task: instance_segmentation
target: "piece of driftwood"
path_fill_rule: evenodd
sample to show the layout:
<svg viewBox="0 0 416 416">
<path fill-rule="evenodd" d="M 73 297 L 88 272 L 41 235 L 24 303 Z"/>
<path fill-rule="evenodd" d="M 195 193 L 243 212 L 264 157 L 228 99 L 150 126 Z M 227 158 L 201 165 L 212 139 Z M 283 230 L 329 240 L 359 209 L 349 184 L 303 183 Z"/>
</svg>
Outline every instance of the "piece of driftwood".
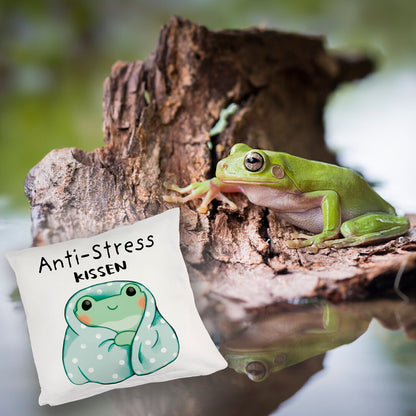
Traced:
<svg viewBox="0 0 416 416">
<path fill-rule="evenodd" d="M 254 147 L 282 151 L 317 160 L 335 162 L 334 155 L 324 146 L 322 113 L 327 97 L 340 83 L 360 78 L 372 71 L 371 61 L 365 57 L 336 55 L 325 50 L 322 38 L 258 29 L 213 32 L 181 18 L 172 18 L 167 26 L 162 29 L 155 52 L 144 61 L 117 62 L 104 84 L 103 121 L 105 146 L 90 153 L 75 148 L 54 150 L 29 172 L 25 184 L 32 211 L 34 245 L 41 245 L 91 235 L 159 213 L 174 206 L 163 201 L 165 181 L 175 182 L 181 186 L 212 177 L 218 160 L 224 157 L 235 142 L 244 142 Z M 336 300 L 363 298 L 392 287 L 398 273 L 403 283 L 416 266 L 416 245 L 414 229 L 406 236 L 381 245 L 347 249 L 325 249 L 314 255 L 303 249 L 288 249 L 284 241 L 295 228 L 279 221 L 272 211 L 250 204 L 242 195 L 232 195 L 239 208 L 235 213 L 215 201 L 206 215 L 197 213 L 194 202 L 181 206 L 181 246 L 194 287 L 202 287 L 202 293 L 238 301 L 243 308 L 258 308 L 282 301 L 293 301 L 318 297 Z M 209 135 L 222 109 L 235 102 L 239 109 L 229 118 L 226 129 L 214 137 Z"/>
</svg>

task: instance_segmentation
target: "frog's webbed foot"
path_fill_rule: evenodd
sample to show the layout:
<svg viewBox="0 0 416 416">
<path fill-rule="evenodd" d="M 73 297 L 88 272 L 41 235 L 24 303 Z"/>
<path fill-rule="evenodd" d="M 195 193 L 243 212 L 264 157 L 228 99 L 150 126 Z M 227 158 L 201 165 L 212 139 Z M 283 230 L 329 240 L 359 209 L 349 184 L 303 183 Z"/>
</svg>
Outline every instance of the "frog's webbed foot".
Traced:
<svg viewBox="0 0 416 416">
<path fill-rule="evenodd" d="M 177 185 L 173 183 L 167 182 L 166 181 L 163 185 L 167 190 L 171 190 L 182 194 L 189 192 L 192 190 L 192 184 L 186 187 L 184 187 L 182 188 Z M 164 196 L 165 199 L 165 197 L 167 198 L 169 196 Z"/>
<path fill-rule="evenodd" d="M 163 199 L 167 202 L 185 203 L 198 198 L 202 198 L 202 201 L 197 211 L 204 214 L 208 211 L 208 207 L 211 201 L 215 199 L 219 200 L 227 204 L 233 209 L 237 209 L 237 206 L 233 202 L 220 192 L 220 187 L 215 183 L 215 179 L 194 183 L 182 188 L 174 184 L 166 183 L 163 185 L 168 189 L 183 194 L 190 193 L 185 197 L 170 195 L 164 195 Z"/>
<path fill-rule="evenodd" d="M 334 240 L 338 235 L 338 233 L 323 232 L 313 236 L 302 233 L 292 233 L 291 236 L 295 240 L 287 240 L 286 245 L 290 248 L 301 248 L 308 247 L 308 251 L 312 253 L 316 253 L 320 249 L 332 246 L 334 241 L 342 241 L 346 239 Z"/>
<path fill-rule="evenodd" d="M 328 247 L 335 248 L 341 248 L 372 244 L 378 244 L 397 237 L 406 233 L 410 226 L 407 218 L 389 214 L 375 213 L 368 213 L 347 221 L 341 225 L 341 234 L 345 237 L 340 239 L 332 239 L 320 242 L 317 246 L 319 249 Z"/>
<path fill-rule="evenodd" d="M 185 203 L 189 201 L 200 197 L 208 191 L 209 187 L 203 186 L 206 183 L 194 183 L 182 188 L 174 184 L 168 183 L 164 183 L 165 188 L 176 192 L 183 195 L 183 194 L 190 193 L 186 196 L 164 195 L 163 196 L 164 201 L 168 202 L 172 202 Z"/>
<path fill-rule="evenodd" d="M 290 237 L 295 240 L 300 239 L 308 239 L 313 236 L 308 234 L 296 232 L 292 232 L 294 233 L 290 233 Z"/>
<path fill-rule="evenodd" d="M 227 204 L 232 210 L 236 210 L 238 209 L 237 205 L 223 194 L 222 193 L 218 193 L 214 198 L 222 202 Z"/>
</svg>

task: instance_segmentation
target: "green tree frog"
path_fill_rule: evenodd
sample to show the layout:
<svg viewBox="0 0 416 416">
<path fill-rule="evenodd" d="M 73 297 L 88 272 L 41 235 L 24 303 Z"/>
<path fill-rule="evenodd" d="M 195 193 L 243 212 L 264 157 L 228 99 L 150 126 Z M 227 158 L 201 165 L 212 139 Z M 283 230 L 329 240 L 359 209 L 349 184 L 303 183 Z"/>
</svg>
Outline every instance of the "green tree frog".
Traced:
<svg viewBox="0 0 416 416">
<path fill-rule="evenodd" d="M 407 218 L 396 215 L 395 209 L 374 191 L 362 176 L 349 169 L 321 162 L 309 160 L 280 152 L 253 149 L 245 144 L 240 143 L 233 146 L 228 156 L 217 163 L 215 178 L 181 188 L 173 184 L 165 184 L 166 188 L 187 195 L 183 197 L 170 195 L 164 196 L 165 201 L 183 203 L 198 198 L 204 198 L 198 209 L 200 213 L 206 213 L 210 202 L 214 199 L 222 201 L 235 210 L 237 206 L 222 193 L 242 192 L 252 203 L 272 209 L 279 217 L 300 228 L 308 231 L 316 235 L 306 235 L 302 233 L 291 234 L 296 239 L 286 241 L 287 247 L 294 248 L 311 246 L 317 249 L 327 247 L 339 248 L 373 243 L 394 238 L 406 233 L 410 226 Z M 344 238 L 338 238 L 341 233 Z"/>
</svg>

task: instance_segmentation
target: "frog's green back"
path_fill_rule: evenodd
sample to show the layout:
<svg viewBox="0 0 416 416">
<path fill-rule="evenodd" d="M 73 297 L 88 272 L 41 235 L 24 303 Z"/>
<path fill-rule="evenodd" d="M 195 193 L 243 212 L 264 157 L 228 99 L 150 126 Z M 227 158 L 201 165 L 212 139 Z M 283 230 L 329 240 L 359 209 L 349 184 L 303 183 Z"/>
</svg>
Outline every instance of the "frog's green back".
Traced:
<svg viewBox="0 0 416 416">
<path fill-rule="evenodd" d="M 352 170 L 323 162 L 313 161 L 288 154 L 279 152 L 270 152 L 270 158 L 272 163 L 278 163 L 282 165 L 287 175 L 292 179 L 298 190 L 304 193 L 308 192 L 330 190 L 337 192 L 340 198 L 343 212 L 355 216 L 368 212 L 383 212 L 391 214 L 395 214 L 394 208 L 374 191 L 364 178 L 360 175 Z"/>
</svg>

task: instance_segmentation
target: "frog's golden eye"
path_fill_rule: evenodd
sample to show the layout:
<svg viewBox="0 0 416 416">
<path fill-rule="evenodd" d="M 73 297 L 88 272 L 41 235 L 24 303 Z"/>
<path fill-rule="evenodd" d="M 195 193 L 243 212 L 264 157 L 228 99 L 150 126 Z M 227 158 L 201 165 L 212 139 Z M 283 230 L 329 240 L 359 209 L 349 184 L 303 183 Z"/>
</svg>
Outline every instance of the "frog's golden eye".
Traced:
<svg viewBox="0 0 416 416">
<path fill-rule="evenodd" d="M 264 363 L 263 363 L 259 361 L 250 361 L 246 366 L 246 373 L 249 378 L 254 381 L 260 381 L 264 379 L 267 375 L 267 369 Z"/>
<path fill-rule="evenodd" d="M 259 171 L 263 168 L 264 164 L 264 159 L 262 155 L 257 152 L 253 151 L 248 153 L 247 153 L 244 160 L 244 165 L 247 170 L 251 172 L 257 172 Z"/>
</svg>

